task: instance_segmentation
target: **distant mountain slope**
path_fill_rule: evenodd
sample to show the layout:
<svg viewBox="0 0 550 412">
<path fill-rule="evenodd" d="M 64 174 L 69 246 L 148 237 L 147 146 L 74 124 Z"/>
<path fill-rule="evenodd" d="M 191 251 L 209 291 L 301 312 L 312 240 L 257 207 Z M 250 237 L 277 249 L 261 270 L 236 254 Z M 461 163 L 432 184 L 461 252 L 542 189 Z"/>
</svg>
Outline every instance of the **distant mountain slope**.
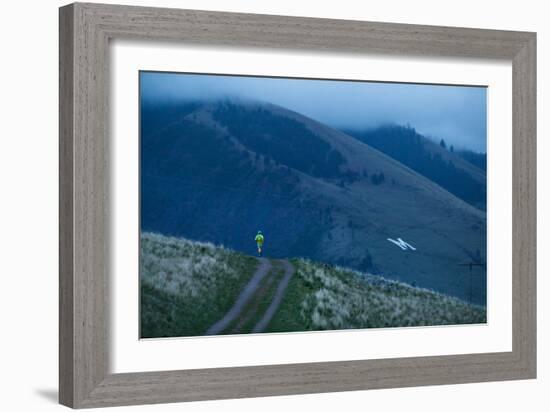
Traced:
<svg viewBox="0 0 550 412">
<path fill-rule="evenodd" d="M 142 133 L 141 194 L 141 225 L 143 230 L 219 243 L 246 253 L 253 253 L 255 232 L 261 228 L 266 236 L 265 251 L 270 258 L 303 257 L 368 271 L 485 304 L 486 288 L 485 271 L 470 275 L 460 262 L 485 259 L 485 214 L 404 165 L 354 138 L 299 114 L 271 104 L 236 101 L 221 101 L 202 104 L 164 121 L 165 126 Z M 388 240 L 399 238 L 416 248 L 403 248 Z M 147 122 L 147 110 L 142 110 L 142 121 Z"/>
<path fill-rule="evenodd" d="M 455 152 L 443 147 L 420 134 L 414 128 L 395 125 L 389 125 L 373 129 L 365 130 L 345 130 L 346 133 L 379 150 L 411 168 L 417 172 L 440 185 L 447 190 L 463 200 L 483 210 L 486 208 L 486 174 L 484 170 L 474 164 L 482 164 L 483 160 L 482 156 L 469 151 Z"/>
</svg>

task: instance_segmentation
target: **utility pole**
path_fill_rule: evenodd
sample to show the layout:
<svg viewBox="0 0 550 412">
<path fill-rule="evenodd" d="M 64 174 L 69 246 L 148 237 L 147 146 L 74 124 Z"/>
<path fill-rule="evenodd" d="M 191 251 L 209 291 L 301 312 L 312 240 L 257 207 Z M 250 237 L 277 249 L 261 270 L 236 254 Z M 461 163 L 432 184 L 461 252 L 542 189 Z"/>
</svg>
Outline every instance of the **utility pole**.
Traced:
<svg viewBox="0 0 550 412">
<path fill-rule="evenodd" d="M 472 303 L 472 268 L 475 266 L 484 266 L 487 264 L 479 262 L 472 261 L 470 262 L 460 263 L 457 265 L 462 266 L 468 266 L 469 268 L 469 299 L 469 303 Z"/>
</svg>

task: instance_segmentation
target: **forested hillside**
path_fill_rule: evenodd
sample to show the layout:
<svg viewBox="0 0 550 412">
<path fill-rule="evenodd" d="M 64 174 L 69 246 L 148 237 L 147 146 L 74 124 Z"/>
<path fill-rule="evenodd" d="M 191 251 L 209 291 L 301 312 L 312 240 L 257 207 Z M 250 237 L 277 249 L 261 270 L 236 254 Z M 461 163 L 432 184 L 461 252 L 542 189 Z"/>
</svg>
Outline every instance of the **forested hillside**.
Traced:
<svg viewBox="0 0 550 412">
<path fill-rule="evenodd" d="M 485 210 L 486 206 L 486 155 L 464 150 L 456 151 L 442 140 L 440 144 L 435 143 L 417 132 L 414 128 L 396 125 L 389 125 L 366 130 L 345 130 L 346 133 L 375 148 L 395 159 L 438 184 L 456 196 L 476 207 Z"/>
</svg>

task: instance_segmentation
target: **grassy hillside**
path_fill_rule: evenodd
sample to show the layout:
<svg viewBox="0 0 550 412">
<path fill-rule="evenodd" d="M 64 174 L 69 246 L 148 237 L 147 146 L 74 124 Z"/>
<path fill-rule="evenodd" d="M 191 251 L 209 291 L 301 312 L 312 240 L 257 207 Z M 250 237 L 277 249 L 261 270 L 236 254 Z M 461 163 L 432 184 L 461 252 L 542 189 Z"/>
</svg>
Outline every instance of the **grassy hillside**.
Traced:
<svg viewBox="0 0 550 412">
<path fill-rule="evenodd" d="M 314 330 L 481 323 L 486 321 L 485 308 L 474 306 L 448 296 L 344 268 L 328 266 L 301 259 L 292 259 L 292 263 L 296 270 L 280 306 L 267 329 L 268 332 L 281 332 Z M 224 316 L 254 272 L 258 264 L 258 259 L 209 243 L 192 241 L 148 233 L 141 235 L 140 269 L 141 285 L 141 337 L 202 336 L 209 327 Z M 282 273 L 277 261 L 272 261 L 274 267 L 273 290 L 266 286 L 252 303 L 253 310 L 245 310 L 250 315 L 239 319 L 240 324 L 232 324 L 226 333 L 239 333 L 250 330 L 269 305 L 276 283 Z"/>
<path fill-rule="evenodd" d="M 141 236 L 140 255 L 140 268 L 141 338 L 202 335 L 209 326 L 222 317 L 229 309 L 242 289 L 254 272 L 258 263 L 256 259 L 206 242 L 196 242 L 144 232 Z"/>
<path fill-rule="evenodd" d="M 395 327 L 486 323 L 486 309 L 480 306 L 472 305 L 455 298 L 428 290 L 343 268 L 329 266 L 302 259 L 293 259 L 292 262 L 296 268 L 296 272 L 290 284 L 286 295 L 277 313 L 268 328 L 269 332 L 280 332 L 318 330 Z"/>
</svg>

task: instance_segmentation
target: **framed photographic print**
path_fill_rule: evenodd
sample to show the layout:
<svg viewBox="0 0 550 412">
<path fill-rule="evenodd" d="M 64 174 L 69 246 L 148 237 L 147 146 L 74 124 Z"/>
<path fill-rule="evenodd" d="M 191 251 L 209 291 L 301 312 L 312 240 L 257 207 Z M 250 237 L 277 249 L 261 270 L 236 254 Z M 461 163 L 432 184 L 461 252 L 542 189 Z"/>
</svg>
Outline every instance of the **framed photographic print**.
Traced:
<svg viewBox="0 0 550 412">
<path fill-rule="evenodd" d="M 533 378 L 536 374 L 535 171 L 536 36 L 531 33 L 76 3 L 60 9 L 60 402 L 76 408 Z"/>
<path fill-rule="evenodd" d="M 141 71 L 140 81 L 140 338 L 148 338 L 270 332 L 282 332 L 480 323 L 486 323 L 486 87 L 452 86 L 152 72 Z M 439 132 L 439 143 L 425 136 Z M 410 124 L 426 128 L 423 135 Z M 452 129 L 448 135 L 441 127 Z"/>
</svg>

